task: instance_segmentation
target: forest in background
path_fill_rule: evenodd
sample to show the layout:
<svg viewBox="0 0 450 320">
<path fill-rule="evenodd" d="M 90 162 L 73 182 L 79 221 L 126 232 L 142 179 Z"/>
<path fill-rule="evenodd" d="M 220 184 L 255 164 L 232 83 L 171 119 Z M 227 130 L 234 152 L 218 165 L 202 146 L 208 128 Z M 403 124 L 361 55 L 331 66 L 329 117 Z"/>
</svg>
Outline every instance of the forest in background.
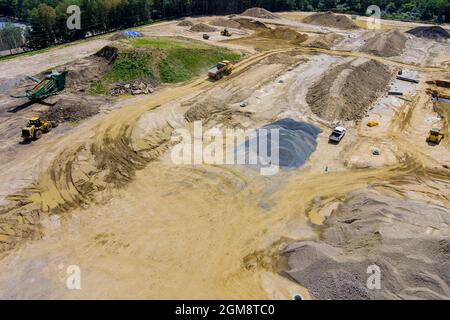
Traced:
<svg viewBox="0 0 450 320">
<path fill-rule="evenodd" d="M 332 10 L 338 12 L 365 15 L 367 8 L 371 5 L 378 5 L 382 11 L 382 17 L 395 19 L 429 21 L 438 23 L 450 22 L 450 0 L 396 0 L 392 1 L 380 0 L 79 0 L 0 0 L 0 16 L 14 17 L 27 22 L 30 26 L 24 35 L 13 30 L 14 26 L 10 24 L 0 30 L 0 39 L 7 46 L 12 46 L 24 43 L 28 49 L 35 49 L 48 47 L 52 45 L 77 40 L 88 36 L 141 25 L 153 21 L 193 15 L 226 14 L 238 14 L 251 7 L 262 7 L 273 12 L 298 10 L 305 11 L 321 11 Z M 78 5 L 81 10 L 81 30 L 69 30 L 66 26 L 67 15 L 66 10 L 69 5 Z"/>
</svg>

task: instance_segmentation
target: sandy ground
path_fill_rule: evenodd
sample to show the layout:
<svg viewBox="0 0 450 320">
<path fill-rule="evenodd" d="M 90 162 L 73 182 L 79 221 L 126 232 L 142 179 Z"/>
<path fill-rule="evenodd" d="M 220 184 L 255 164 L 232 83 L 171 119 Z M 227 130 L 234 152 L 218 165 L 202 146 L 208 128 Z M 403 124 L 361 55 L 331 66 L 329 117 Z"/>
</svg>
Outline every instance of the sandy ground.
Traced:
<svg viewBox="0 0 450 320">
<path fill-rule="evenodd" d="M 30 146 L 9 142 L 2 153 L 0 196 L 5 209 L 1 214 L 27 220 L 29 212 L 40 212 L 39 223 L 34 222 L 30 230 L 38 231 L 36 239 L 22 242 L 1 256 L 0 297 L 8 299 L 27 298 L 70 298 L 249 299 L 289 299 L 297 291 L 309 298 L 308 291 L 282 274 L 287 262 L 278 253 L 293 241 L 319 239 L 320 233 L 313 225 L 322 223 L 351 192 L 371 187 L 390 196 L 448 207 L 450 203 L 449 172 L 444 166 L 450 162 L 450 153 L 446 144 L 431 146 L 424 141 L 430 127 L 442 125 L 442 119 L 437 118 L 424 82 L 449 71 L 444 61 L 450 58 L 439 50 L 449 45 L 417 41 L 406 49 L 401 57 L 383 58 L 351 50 L 359 47 L 369 35 L 366 31 L 345 31 L 308 25 L 293 19 L 278 19 L 274 21 L 261 20 L 271 25 L 282 24 L 308 34 L 335 32 L 345 36 L 332 50 L 299 47 L 272 48 L 258 52 L 238 41 L 252 34 L 251 30 L 233 30 L 234 36 L 226 41 L 214 33 L 208 42 L 247 53 L 231 76 L 218 82 L 209 82 L 205 76 L 183 85 L 161 88 L 154 95 L 117 101 L 103 109 L 101 113 L 75 126 L 63 125 Z M 312 123 L 321 129 L 316 150 L 304 167 L 269 177 L 261 176 L 258 171 L 239 166 L 211 165 L 175 165 L 170 159 L 170 131 L 179 128 L 192 129 L 192 123 L 187 122 L 184 114 L 194 106 L 225 106 L 226 112 L 206 114 L 203 119 L 208 127 L 234 127 L 254 129 L 278 119 L 287 118 Z M 362 122 L 340 121 L 349 131 L 339 145 L 328 144 L 328 136 L 334 124 L 321 119 L 311 111 L 306 101 L 307 91 L 323 74 L 349 57 L 363 57 L 376 60 L 394 68 L 402 68 L 406 74 L 420 80 L 419 85 L 394 80 L 384 94 L 376 101 Z M 10 61 L 0 63 L 16 77 L 41 71 L 97 51 L 107 40 L 96 40 L 54 50 L 51 58 L 45 54 L 20 59 Z M 173 23 L 139 28 L 147 36 L 180 36 L 201 39 L 201 33 L 194 33 Z M 12 132 L 32 111 L 28 109 L 13 114 L 3 111 L 0 132 Z M 66 290 L 66 267 L 78 265 L 82 272 L 82 290 Z M 0 243 L 12 242 L 19 235 L 1 225 Z M 386 95 L 388 89 L 404 92 L 403 99 Z M 376 119 L 380 125 L 370 129 L 366 124 L 369 119 Z M 2 68 L 0 79 L 13 78 Z M 380 151 L 380 156 L 372 154 L 374 147 Z M 212 17 L 193 19 L 208 22 Z"/>
</svg>

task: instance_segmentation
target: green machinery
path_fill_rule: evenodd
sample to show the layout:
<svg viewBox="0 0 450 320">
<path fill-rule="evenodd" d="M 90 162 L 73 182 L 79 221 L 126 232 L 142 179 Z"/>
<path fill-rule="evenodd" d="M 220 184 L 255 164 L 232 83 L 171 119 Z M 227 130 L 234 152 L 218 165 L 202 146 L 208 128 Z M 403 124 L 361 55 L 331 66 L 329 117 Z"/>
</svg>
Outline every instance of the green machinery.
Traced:
<svg viewBox="0 0 450 320">
<path fill-rule="evenodd" d="M 35 102 L 40 101 L 50 96 L 55 95 L 64 90 L 66 81 L 67 71 L 60 72 L 62 73 L 53 72 L 46 75 L 44 79 L 40 83 L 37 79 L 31 78 L 35 81 L 39 83 L 34 87 L 30 90 L 27 90 L 24 95 L 16 96 L 12 97 L 19 98 L 27 98 L 31 101 Z"/>
</svg>

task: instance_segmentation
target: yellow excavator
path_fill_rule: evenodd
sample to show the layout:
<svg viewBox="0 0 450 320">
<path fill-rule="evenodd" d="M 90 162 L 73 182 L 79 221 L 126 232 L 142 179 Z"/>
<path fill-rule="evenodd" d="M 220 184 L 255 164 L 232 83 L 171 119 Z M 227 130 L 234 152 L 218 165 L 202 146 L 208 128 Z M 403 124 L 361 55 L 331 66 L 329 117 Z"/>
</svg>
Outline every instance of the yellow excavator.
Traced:
<svg viewBox="0 0 450 320">
<path fill-rule="evenodd" d="M 43 133 L 47 133 L 47 132 L 51 131 L 54 126 L 51 122 L 42 120 L 38 117 L 32 117 L 28 122 L 26 127 L 22 129 L 22 137 L 26 140 L 37 140 L 41 138 Z"/>
<path fill-rule="evenodd" d="M 436 128 L 432 128 L 430 131 L 428 136 L 426 140 L 428 143 L 439 144 L 444 137 L 444 136 L 440 131 L 440 129 Z"/>
</svg>

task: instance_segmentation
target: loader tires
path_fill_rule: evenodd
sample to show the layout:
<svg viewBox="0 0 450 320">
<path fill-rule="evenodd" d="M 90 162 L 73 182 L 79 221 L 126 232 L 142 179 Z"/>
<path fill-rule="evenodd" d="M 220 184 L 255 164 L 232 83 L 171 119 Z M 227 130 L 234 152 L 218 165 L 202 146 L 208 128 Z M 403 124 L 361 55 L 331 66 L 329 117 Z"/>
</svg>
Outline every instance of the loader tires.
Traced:
<svg viewBox="0 0 450 320">
<path fill-rule="evenodd" d="M 51 123 L 48 123 L 48 125 L 46 129 L 46 133 L 47 133 L 51 131 L 53 127 Z"/>
<path fill-rule="evenodd" d="M 38 129 L 35 133 L 35 139 L 38 140 L 42 137 L 42 132 L 39 130 Z"/>
</svg>

